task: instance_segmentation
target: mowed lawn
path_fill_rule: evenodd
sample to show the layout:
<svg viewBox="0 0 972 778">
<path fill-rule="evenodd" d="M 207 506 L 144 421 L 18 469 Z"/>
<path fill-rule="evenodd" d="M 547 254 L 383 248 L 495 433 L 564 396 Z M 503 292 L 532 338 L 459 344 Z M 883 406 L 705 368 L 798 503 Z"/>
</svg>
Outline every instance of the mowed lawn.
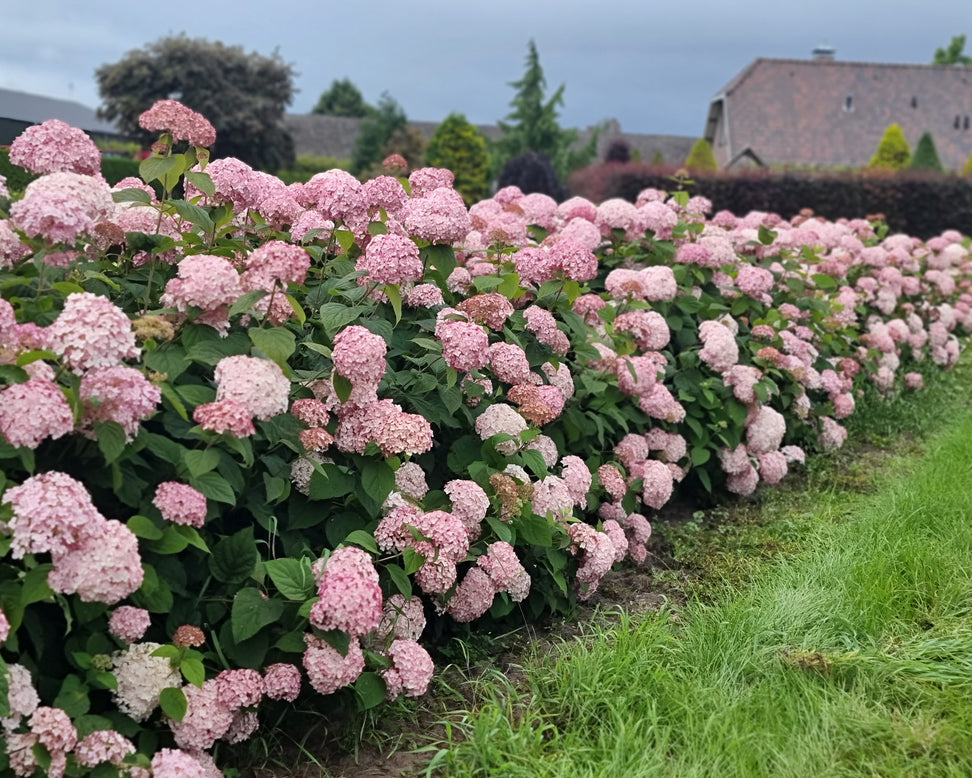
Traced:
<svg viewBox="0 0 972 778">
<path fill-rule="evenodd" d="M 950 402 L 934 395 L 912 401 L 929 426 L 939 425 L 914 455 L 891 460 L 873 475 L 870 494 L 841 491 L 817 478 L 790 508 L 801 513 L 799 551 L 760 565 L 744 585 L 732 585 L 714 597 L 639 617 L 622 615 L 612 626 L 590 627 L 554 652 L 537 653 L 523 665 L 524 677 L 513 683 L 496 676 L 471 711 L 447 717 L 447 738 L 431 747 L 427 775 L 611 777 L 662 776 L 731 778 L 739 776 L 972 776 L 972 412 L 955 388 Z"/>
</svg>

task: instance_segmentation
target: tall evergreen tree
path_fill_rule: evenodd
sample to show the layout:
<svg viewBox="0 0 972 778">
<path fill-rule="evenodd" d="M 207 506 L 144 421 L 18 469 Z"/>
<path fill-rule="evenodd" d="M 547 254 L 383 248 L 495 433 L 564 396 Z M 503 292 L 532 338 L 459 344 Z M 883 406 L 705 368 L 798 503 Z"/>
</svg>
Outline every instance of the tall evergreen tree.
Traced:
<svg viewBox="0 0 972 778">
<path fill-rule="evenodd" d="M 875 152 L 868 163 L 867 167 L 874 168 L 901 169 L 908 165 L 911 156 L 910 147 L 899 124 L 893 122 L 885 130 L 879 142 Z"/>
<path fill-rule="evenodd" d="M 940 161 L 932 136 L 927 130 L 921 136 L 917 144 L 913 155 L 908 167 L 915 169 L 928 169 L 943 172 L 943 167 Z"/>
<path fill-rule="evenodd" d="M 428 144 L 426 151 L 426 162 L 429 166 L 448 168 L 455 175 L 454 188 L 461 193 L 468 206 L 487 197 L 489 184 L 490 159 L 485 138 L 474 125 L 469 122 L 463 114 L 452 113 L 438 125 Z"/>
<path fill-rule="evenodd" d="M 551 160 L 558 175 L 563 178 L 572 170 L 591 161 L 596 154 L 597 133 L 580 149 L 572 148 L 578 137 L 576 129 L 562 129 L 558 122 L 558 109 L 562 106 L 565 85 L 560 85 L 549 99 L 545 99 L 546 80 L 540 62 L 535 42 L 530 39 L 524 75 L 519 80 L 509 83 L 516 91 L 511 104 L 512 110 L 505 119 L 498 122 L 502 135 L 495 145 L 496 155 L 493 168 L 498 169 L 505 160 L 527 151 L 539 152 Z"/>
</svg>

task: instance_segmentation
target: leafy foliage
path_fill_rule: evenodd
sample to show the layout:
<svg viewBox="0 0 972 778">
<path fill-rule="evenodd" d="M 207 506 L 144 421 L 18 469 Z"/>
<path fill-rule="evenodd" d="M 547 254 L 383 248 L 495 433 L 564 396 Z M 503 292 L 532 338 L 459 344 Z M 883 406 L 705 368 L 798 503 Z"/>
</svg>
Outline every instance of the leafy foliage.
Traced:
<svg viewBox="0 0 972 778">
<path fill-rule="evenodd" d="M 375 112 L 361 121 L 349 165 L 350 172 L 356 175 L 360 175 L 381 161 L 386 155 L 386 150 L 394 134 L 407 131 L 407 117 L 404 110 L 398 102 L 386 92 L 382 94 Z"/>
<path fill-rule="evenodd" d="M 718 169 L 718 165 L 711 144 L 704 138 L 699 138 L 693 145 L 689 152 L 684 163 L 686 168 L 693 171 L 713 171 Z"/>
<path fill-rule="evenodd" d="M 539 192 L 550 196 L 557 200 L 565 199 L 565 191 L 550 161 L 544 154 L 533 151 L 525 151 L 507 160 L 497 178 L 497 187 L 518 186 L 524 194 Z"/>
<path fill-rule="evenodd" d="M 184 105 L 205 115 L 216 128 L 217 136 L 211 151 L 213 157 L 234 156 L 259 169 L 272 170 L 289 167 L 294 161 L 293 140 L 283 125 L 284 110 L 293 98 L 293 69 L 275 53 L 268 57 L 254 52 L 248 53 L 241 47 L 180 35 L 160 39 L 142 48 L 131 50 L 118 62 L 102 65 L 95 71 L 102 102 L 98 115 L 118 124 L 123 134 L 140 138 L 147 144 L 155 137 L 138 126 L 138 117 L 156 101 L 176 95 Z"/>
<path fill-rule="evenodd" d="M 947 47 L 938 47 L 935 51 L 932 64 L 972 66 L 972 57 L 968 56 L 963 53 L 966 41 L 966 35 L 962 34 L 961 35 L 953 36 Z"/>
<path fill-rule="evenodd" d="M 893 122 L 885 130 L 879 142 L 875 152 L 868 163 L 868 168 L 884 168 L 894 170 L 906 167 L 910 160 L 911 154 L 910 147 L 899 124 Z"/>
<path fill-rule="evenodd" d="M 460 113 L 451 113 L 437 127 L 429 141 L 425 153 L 426 163 L 431 166 L 450 169 L 455 176 L 454 187 L 462 194 L 467 206 L 485 198 L 488 192 L 489 182 L 490 159 L 486 139 L 479 130 Z"/>
<path fill-rule="evenodd" d="M 358 88 L 348 79 L 334 79 L 329 88 L 322 93 L 311 112 L 316 114 L 347 117 L 362 118 L 372 115 L 376 109 L 366 102 Z"/>
</svg>

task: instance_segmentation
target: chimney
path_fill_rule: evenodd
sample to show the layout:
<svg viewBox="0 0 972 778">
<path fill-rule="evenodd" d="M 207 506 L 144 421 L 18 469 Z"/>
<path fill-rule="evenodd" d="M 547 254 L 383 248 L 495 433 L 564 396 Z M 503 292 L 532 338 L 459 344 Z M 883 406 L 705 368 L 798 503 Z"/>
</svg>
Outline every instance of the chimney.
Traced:
<svg viewBox="0 0 972 778">
<path fill-rule="evenodd" d="M 815 61 L 833 61 L 835 58 L 835 48 L 826 44 L 821 44 L 812 50 L 812 59 Z"/>
</svg>

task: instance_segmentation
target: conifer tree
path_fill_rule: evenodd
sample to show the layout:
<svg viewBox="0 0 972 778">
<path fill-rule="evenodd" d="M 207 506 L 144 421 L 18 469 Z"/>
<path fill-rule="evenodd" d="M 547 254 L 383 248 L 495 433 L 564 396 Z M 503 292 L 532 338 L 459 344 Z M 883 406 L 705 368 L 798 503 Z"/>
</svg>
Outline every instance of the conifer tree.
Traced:
<svg viewBox="0 0 972 778">
<path fill-rule="evenodd" d="M 376 111 L 374 107 L 366 103 L 359 89 L 348 79 L 334 79 L 329 88 L 322 93 L 314 107 L 312 113 L 325 115 L 362 118 L 371 115 Z"/>
<path fill-rule="evenodd" d="M 485 137 L 460 113 L 452 113 L 438 125 L 426 148 L 426 162 L 429 166 L 448 168 L 455 175 L 454 188 L 459 191 L 468 206 L 488 196 L 490 162 L 490 158 Z"/>
<path fill-rule="evenodd" d="M 543 154 L 551 161 L 558 175 L 562 180 L 572 170 L 590 162 L 596 155 L 597 131 L 581 149 L 571 148 L 575 143 L 578 135 L 575 129 L 562 129 L 557 121 L 558 110 L 562 105 L 565 86 L 561 84 L 549 99 L 545 99 L 546 82 L 535 43 L 529 40 L 526 70 L 520 80 L 509 83 L 517 91 L 511 103 L 512 111 L 505 120 L 497 122 L 502 134 L 495 147 L 494 169 L 499 169 L 506 160 L 527 151 L 533 151 Z"/>
<path fill-rule="evenodd" d="M 909 164 L 909 168 L 932 170 L 943 172 L 943 167 L 941 163 L 931 134 L 926 130 L 921 136 L 917 144 L 913 155 Z"/>
<path fill-rule="evenodd" d="M 875 152 L 866 166 L 872 168 L 900 169 L 907 166 L 911 158 L 910 147 L 899 124 L 893 122 L 885 130 L 878 144 Z"/>
<path fill-rule="evenodd" d="M 693 145 L 684 163 L 687 169 L 697 171 L 714 171 L 718 169 L 718 165 L 711 144 L 704 138 L 699 138 Z"/>
</svg>

